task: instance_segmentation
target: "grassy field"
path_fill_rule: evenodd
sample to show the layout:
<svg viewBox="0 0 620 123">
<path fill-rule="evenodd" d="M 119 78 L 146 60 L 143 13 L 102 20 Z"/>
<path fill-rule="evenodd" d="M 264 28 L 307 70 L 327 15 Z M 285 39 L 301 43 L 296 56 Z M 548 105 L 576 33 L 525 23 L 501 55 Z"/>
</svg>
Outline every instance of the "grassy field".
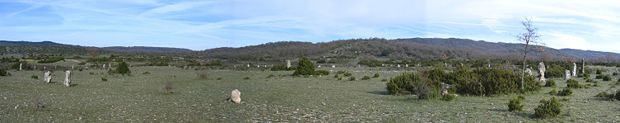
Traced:
<svg viewBox="0 0 620 123">
<path fill-rule="evenodd" d="M 509 112 L 506 103 L 517 95 L 505 95 L 489 97 L 478 97 L 460 96 L 454 101 L 428 100 L 419 100 L 412 96 L 396 96 L 388 95 L 383 80 L 399 74 L 403 71 L 385 71 L 366 69 L 350 69 L 357 80 L 349 81 L 347 77 L 337 81 L 333 75 L 309 77 L 290 77 L 291 72 L 210 70 L 206 71 L 186 70 L 168 67 L 132 67 L 132 76 L 109 75 L 103 70 L 94 70 L 74 71 L 73 78 L 74 86 L 65 88 L 62 84 L 64 73 L 60 71 L 54 72 L 53 83 L 48 84 L 42 81 L 43 71 L 10 71 L 12 76 L 0 77 L 0 122 L 206 122 L 263 122 L 267 121 L 282 122 L 318 122 L 322 121 L 337 122 L 489 122 L 620 122 L 620 102 L 604 100 L 593 96 L 602 91 L 612 92 L 620 88 L 613 86 L 620 76 L 613 76 L 612 81 L 597 80 L 599 86 L 585 89 L 573 89 L 574 93 L 572 96 L 561 97 L 563 106 L 559 117 L 544 120 L 533 118 L 534 109 L 540 100 L 552 97 L 548 92 L 554 88 L 544 87 L 541 91 L 526 94 L 524 112 Z M 225 100 L 233 89 L 241 90 L 242 104 L 235 104 Z M 166 82 L 172 82 L 173 93 L 167 93 L 162 89 Z M 382 77 L 367 80 L 360 80 L 364 75 L 371 76 L 378 72 Z M 557 79 L 558 91 L 567 86 L 565 81 Z M 207 79 L 199 79 L 196 73 L 207 73 Z M 609 71 L 603 74 L 610 74 L 617 68 L 598 67 Z M 583 85 L 585 80 L 577 78 Z M 36 108 L 38 104 L 45 108 Z M 102 77 L 109 80 L 102 82 Z M 31 78 L 34 74 L 38 79 Z"/>
</svg>

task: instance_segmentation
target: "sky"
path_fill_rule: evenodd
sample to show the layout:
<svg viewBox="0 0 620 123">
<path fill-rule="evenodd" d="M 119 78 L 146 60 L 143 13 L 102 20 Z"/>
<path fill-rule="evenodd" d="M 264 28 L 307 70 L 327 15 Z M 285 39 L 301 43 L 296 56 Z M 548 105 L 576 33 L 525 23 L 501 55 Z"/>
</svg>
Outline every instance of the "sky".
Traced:
<svg viewBox="0 0 620 123">
<path fill-rule="evenodd" d="M 322 42 L 342 39 L 379 37 L 389 39 L 422 37 L 427 38 L 463 38 L 496 42 L 519 42 L 515 36 L 524 31 L 520 22 L 525 18 L 530 18 L 541 36 L 538 44 L 556 48 L 567 48 L 604 51 L 620 53 L 620 7 L 620 1 L 616 0 L 201 0 L 193 1 L 171 0 L 0 0 L 0 40 L 51 41 L 62 43 L 89 46 L 142 46 L 175 47 L 199 50 L 221 47 L 239 47 L 277 41 L 299 41 Z"/>
</svg>

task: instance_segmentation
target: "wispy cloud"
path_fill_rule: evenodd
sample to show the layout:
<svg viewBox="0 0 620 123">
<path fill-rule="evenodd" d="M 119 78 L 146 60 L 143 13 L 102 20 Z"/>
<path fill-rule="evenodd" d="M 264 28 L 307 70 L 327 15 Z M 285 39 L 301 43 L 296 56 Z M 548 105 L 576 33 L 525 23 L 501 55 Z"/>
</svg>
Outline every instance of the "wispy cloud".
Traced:
<svg viewBox="0 0 620 123">
<path fill-rule="evenodd" d="M 15 40 L 51 40 L 73 44 L 103 46 L 122 45 L 140 45 L 181 47 L 199 50 L 217 47 L 231 46 L 235 47 L 275 41 L 291 40 L 319 42 L 340 39 L 376 37 L 393 38 L 424 37 L 454 37 L 493 41 L 515 42 L 514 36 L 522 30 L 519 21 L 526 17 L 532 17 L 542 36 L 541 41 L 552 47 L 561 48 L 574 48 L 611 51 L 620 50 L 608 44 L 615 44 L 620 37 L 620 2 L 614 0 L 580 1 L 550 0 L 546 1 L 528 0 L 473 0 L 467 1 L 445 0 L 394 0 L 388 1 L 366 0 L 295 0 L 263 0 L 259 1 L 231 0 L 188 1 L 178 0 L 128 0 L 84 1 L 62 0 L 50 1 L 38 0 L 0 1 L 0 18 L 0 39 Z"/>
</svg>

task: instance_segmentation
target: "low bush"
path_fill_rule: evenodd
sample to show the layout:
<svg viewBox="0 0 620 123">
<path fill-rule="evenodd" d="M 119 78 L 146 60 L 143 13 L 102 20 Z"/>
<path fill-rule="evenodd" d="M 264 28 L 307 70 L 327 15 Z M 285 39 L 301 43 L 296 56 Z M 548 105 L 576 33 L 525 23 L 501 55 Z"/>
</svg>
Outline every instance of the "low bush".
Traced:
<svg viewBox="0 0 620 123">
<path fill-rule="evenodd" d="M 333 77 L 336 78 L 340 78 L 339 74 L 337 74 Z"/>
<path fill-rule="evenodd" d="M 471 71 L 464 69 L 462 70 L 458 70 L 447 75 L 446 74 L 446 78 L 451 79 L 455 85 L 456 92 L 461 94 L 478 95 L 487 95 L 506 94 L 511 93 L 522 92 L 520 85 L 520 75 L 511 71 L 507 70 L 497 69 L 479 69 Z M 535 80 L 534 76 L 526 76 L 524 86 L 525 84 L 524 91 L 534 91 L 540 89 L 540 87 Z"/>
<path fill-rule="evenodd" d="M 546 87 L 555 87 L 556 85 L 556 84 L 555 80 L 547 80 L 545 86 Z"/>
<path fill-rule="evenodd" d="M 615 72 L 611 75 L 616 76 L 620 74 L 617 72 Z"/>
<path fill-rule="evenodd" d="M 534 116 L 538 118 L 547 118 L 554 117 L 558 116 L 561 112 L 561 103 L 554 97 L 550 98 L 552 99 L 546 100 L 544 99 L 540 101 L 540 105 L 538 105 L 538 107 L 534 109 L 535 111 L 535 112 Z"/>
<path fill-rule="evenodd" d="M 357 79 L 355 77 L 351 76 L 349 79 L 349 81 L 355 81 Z"/>
<path fill-rule="evenodd" d="M 441 100 L 446 101 L 451 101 L 455 99 L 456 97 L 456 95 L 454 94 L 445 94 L 447 95 L 443 95 L 441 99 Z"/>
<path fill-rule="evenodd" d="M 597 79 L 603 79 L 603 75 L 598 75 L 594 78 Z"/>
<path fill-rule="evenodd" d="M 222 80 L 222 77 L 218 77 L 218 78 L 215 79 L 217 80 Z"/>
<path fill-rule="evenodd" d="M 516 97 L 512 98 L 514 99 L 509 100 L 509 103 L 507 104 L 509 109 L 507 110 L 512 111 L 523 111 L 524 104 L 523 106 L 522 102 L 526 99 L 525 98 L 524 96 L 520 96 Z"/>
<path fill-rule="evenodd" d="M 420 77 L 423 75 L 416 75 L 412 73 L 404 73 L 402 74 L 394 77 L 390 79 L 388 83 L 386 83 L 388 92 L 391 94 L 395 95 L 408 94 L 415 94 L 417 95 L 419 99 L 427 99 L 431 98 L 438 97 L 439 93 L 439 86 L 438 82 L 433 81 L 429 80 L 424 77 Z"/>
<path fill-rule="evenodd" d="M 602 79 L 604 80 L 602 81 L 611 81 L 612 77 L 610 75 L 606 75 L 605 76 L 604 75 Z"/>
<path fill-rule="evenodd" d="M 601 69 L 597 69 L 596 72 L 597 75 L 601 75 L 602 74 L 602 70 Z"/>
<path fill-rule="evenodd" d="M 316 72 L 315 70 L 315 75 L 329 75 L 330 72 L 326 70 L 317 70 Z"/>
<path fill-rule="evenodd" d="M 548 91 L 548 94 L 553 95 L 557 95 L 558 93 L 556 89 L 552 89 L 549 93 Z"/>
<path fill-rule="evenodd" d="M 148 72 L 143 72 L 142 74 L 144 75 L 151 74 L 151 73 L 147 71 Z"/>
<path fill-rule="evenodd" d="M 580 85 L 578 81 L 573 79 L 568 79 L 566 83 L 567 83 L 567 87 L 570 88 L 583 88 L 583 85 Z"/>
<path fill-rule="evenodd" d="M 373 77 L 374 78 L 379 78 L 380 76 L 380 74 L 379 73 L 375 73 Z"/>
<path fill-rule="evenodd" d="M 615 95 L 615 99 L 619 101 L 620 101 L 620 91 L 617 91 Z"/>
<path fill-rule="evenodd" d="M 101 77 L 101 81 L 108 81 L 108 79 L 103 77 Z"/>
<path fill-rule="evenodd" d="M 369 80 L 371 78 L 369 76 L 365 76 L 360 80 Z"/>
<path fill-rule="evenodd" d="M 586 82 L 591 83 L 595 83 L 597 82 L 592 79 L 586 79 Z"/>
<path fill-rule="evenodd" d="M 37 79 L 40 78 L 36 75 L 32 75 L 31 78 L 33 79 Z"/>
<path fill-rule="evenodd" d="M 0 76 L 8 76 L 11 74 L 9 73 L 4 69 L 0 69 Z"/>
<path fill-rule="evenodd" d="M 389 81 L 387 79 L 383 79 L 380 81 L 384 82 Z"/>
<path fill-rule="evenodd" d="M 353 75 L 351 74 L 353 73 L 347 72 L 343 74 L 345 77 L 349 77 Z"/>
<path fill-rule="evenodd" d="M 245 77 L 242 79 L 247 80 L 251 79 L 249 78 L 251 77 Z"/>
<path fill-rule="evenodd" d="M 568 96 L 572 95 L 573 92 L 572 91 L 570 88 L 566 88 L 561 91 L 559 91 L 557 95 L 560 96 Z"/>
</svg>

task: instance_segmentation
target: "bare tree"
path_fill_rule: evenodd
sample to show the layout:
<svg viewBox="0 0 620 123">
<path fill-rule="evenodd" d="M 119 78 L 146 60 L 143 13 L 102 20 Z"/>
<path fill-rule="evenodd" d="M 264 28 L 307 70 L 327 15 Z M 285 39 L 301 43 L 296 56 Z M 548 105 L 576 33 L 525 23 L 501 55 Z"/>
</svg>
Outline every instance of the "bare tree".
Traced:
<svg viewBox="0 0 620 123">
<path fill-rule="evenodd" d="M 526 31 L 527 32 L 522 33 L 517 36 L 518 40 L 525 43 L 523 58 L 522 70 L 521 79 L 521 90 L 524 90 L 525 85 L 524 87 L 525 74 L 527 58 L 528 48 L 531 43 L 535 43 L 538 38 L 540 37 L 537 32 L 537 28 L 536 28 L 531 24 L 533 23 L 531 19 L 529 18 L 525 18 L 521 23 Z"/>
</svg>

